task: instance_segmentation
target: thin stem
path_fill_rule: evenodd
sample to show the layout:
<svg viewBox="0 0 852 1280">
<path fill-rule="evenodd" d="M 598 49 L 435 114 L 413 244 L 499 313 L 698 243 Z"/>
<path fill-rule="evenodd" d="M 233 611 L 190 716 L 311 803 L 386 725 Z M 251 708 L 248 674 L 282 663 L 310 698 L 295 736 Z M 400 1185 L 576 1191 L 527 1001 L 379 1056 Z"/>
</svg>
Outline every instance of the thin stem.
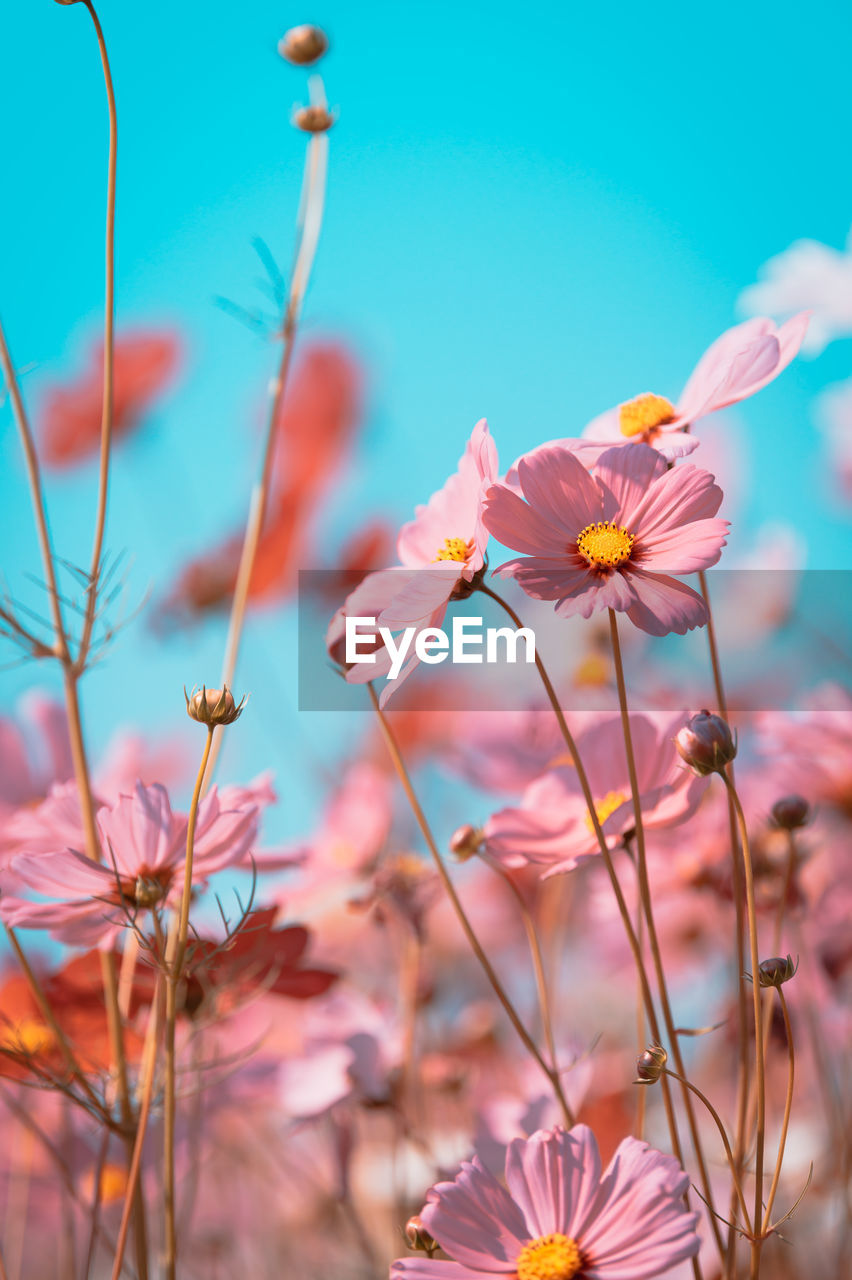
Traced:
<svg viewBox="0 0 852 1280">
<path fill-rule="evenodd" d="M 22 445 L 30 490 L 36 529 L 50 602 L 55 633 L 56 655 L 67 662 L 69 653 L 59 597 L 54 561 L 54 556 L 47 518 L 42 481 L 32 430 L 28 419 L 14 365 L 12 361 L 3 327 L 0 321 L 0 363 Z"/>
<path fill-rule="evenodd" d="M 145 1064 L 141 1103 L 133 1152 L 128 1173 L 128 1179 L 112 1273 L 112 1280 L 119 1280 L 122 1269 L 125 1250 L 137 1189 L 140 1184 L 140 1170 L 151 1105 L 156 1062 L 156 1052 L 152 1052 L 147 1058 Z M 152 1016 L 154 1043 L 158 1033 L 162 985 L 162 981 L 157 984 Z"/>
<path fill-rule="evenodd" d="M 107 187 L 105 254 L 104 358 L 98 493 L 94 539 L 90 567 L 85 617 L 74 671 L 79 675 L 84 670 L 90 646 L 97 605 L 98 586 L 105 531 L 113 418 L 114 344 L 115 311 L 114 254 L 117 150 L 117 113 L 111 71 L 103 31 L 92 0 L 83 0 L 94 25 L 102 64 L 109 116 L 109 141 Z"/>
<path fill-rule="evenodd" d="M 795 1053 L 793 1036 L 789 1013 L 783 990 L 780 986 L 776 988 L 783 1016 L 787 1041 L 789 1068 L 783 1120 L 775 1168 L 763 1220 L 762 1231 L 764 1235 L 768 1232 L 773 1207 L 780 1179 L 792 1106 L 795 1077 Z"/>
<path fill-rule="evenodd" d="M 569 728 L 553 685 L 537 650 L 534 662 L 572 760 L 587 808 L 589 817 L 612 888 L 639 979 L 651 1034 L 657 1043 L 662 1043 L 659 1024 L 642 952 L 597 811 L 586 771 L 573 736 Z M 663 1098 L 673 1153 L 682 1165 L 683 1155 L 668 1081 L 664 1076 L 661 1081 Z M 477 589 L 496 602 L 508 614 L 517 629 L 524 627 L 520 617 L 503 598 L 481 582 Z M 700 1262 L 692 1259 L 693 1271 L 697 1277 L 701 1274 Z"/>
<path fill-rule="evenodd" d="M 194 840 L 199 806 L 213 740 L 213 725 L 207 731 L 202 757 L 196 780 L 188 819 L 184 879 L 176 927 L 170 931 L 165 958 L 166 999 L 165 1010 L 164 1159 L 163 1190 L 165 1229 L 165 1271 L 167 1280 L 175 1280 L 177 1255 L 176 1221 L 175 1150 L 176 1059 L 176 1030 L 177 994 L 187 943 L 192 886 Z"/>
<path fill-rule="evenodd" d="M 753 867 L 745 816 L 735 786 L 724 773 L 720 773 L 736 811 L 744 862 L 746 889 L 746 901 L 752 974 L 753 1003 L 755 1030 L 755 1054 L 757 1117 L 756 1124 L 754 1224 L 761 1223 L 763 1210 L 763 1173 L 765 1138 L 765 1062 L 761 1010 L 761 991 L 759 983 L 759 957 Z M 762 1239 L 759 1235 L 752 1243 L 750 1280 L 758 1280 Z"/>
<path fill-rule="evenodd" d="M 571 1128 L 576 1121 L 561 1085 L 553 1028 L 552 1012 L 540 942 L 532 915 L 517 885 L 503 867 L 489 859 L 488 864 L 506 883 L 517 903 L 527 938 L 533 964 L 542 1028 L 547 1046 L 554 1083 L 566 1128 Z"/>
<path fill-rule="evenodd" d="M 734 1146 L 739 1176 L 744 1169 L 748 1124 L 749 1076 L 747 992 L 743 975 L 745 970 L 745 921 L 743 909 L 744 888 L 735 808 L 727 796 L 729 838 L 732 861 L 732 887 L 735 911 L 736 988 L 737 992 L 737 1045 L 738 1061 L 735 1141 Z M 701 593 L 705 606 L 707 620 L 706 627 L 712 676 L 718 712 L 728 722 L 728 709 L 706 572 L 702 570 L 698 574 Z M 738 1235 L 733 1229 L 729 1236 L 727 1254 L 727 1275 L 733 1276 Z M 730 781 L 734 781 L 734 767 L 732 763 L 726 768 Z M 730 1217 L 733 1217 L 735 1191 L 732 1187 Z"/>
<path fill-rule="evenodd" d="M 306 156 L 301 205 L 304 211 L 287 302 L 284 311 L 281 334 L 283 346 L 277 373 L 270 383 L 268 406 L 260 471 L 252 492 L 230 615 L 221 685 L 233 685 L 254 566 L 268 507 L 279 424 L 293 353 L 301 308 L 307 288 L 321 230 L 325 198 L 328 152 L 327 134 L 311 135 Z M 321 78 L 312 76 L 312 95 L 321 106 L 326 104 Z M 218 733 L 214 746 L 209 775 L 212 780 L 221 747 L 222 734 Z"/>
<path fill-rule="evenodd" d="M 747 1232 L 750 1234 L 752 1229 L 750 1217 L 741 1184 L 740 1176 L 725 1128 L 717 1112 L 705 1094 L 686 1078 L 666 1067 L 665 1072 L 677 1080 L 688 1089 L 702 1102 L 714 1121 L 721 1137 L 732 1176 L 734 1187 Z"/>
<path fill-rule="evenodd" d="M 524 1046 L 547 1077 L 559 1098 L 559 1085 L 555 1073 L 547 1064 L 522 1022 L 514 1006 L 477 938 L 437 847 L 433 834 L 415 793 L 397 743 L 386 717 L 380 708 L 378 698 L 371 683 L 367 687 L 387 749 L 411 808 L 431 855 L 442 884 L 469 944 L 485 974 L 493 990 Z"/>
<path fill-rule="evenodd" d="M 654 918 L 647 866 L 644 825 L 630 722 L 622 656 L 615 610 L 609 609 L 610 636 L 612 645 L 619 703 L 634 813 L 637 875 L 640 896 L 647 925 L 648 939 L 660 997 L 661 1007 L 675 1065 L 680 1076 L 686 1075 L 668 993 L 667 983 Z M 683 1087 L 683 1099 L 704 1196 L 708 1205 L 710 1225 L 723 1262 L 726 1252 L 714 1207 L 712 1189 L 694 1110 L 688 1089 Z"/>
</svg>

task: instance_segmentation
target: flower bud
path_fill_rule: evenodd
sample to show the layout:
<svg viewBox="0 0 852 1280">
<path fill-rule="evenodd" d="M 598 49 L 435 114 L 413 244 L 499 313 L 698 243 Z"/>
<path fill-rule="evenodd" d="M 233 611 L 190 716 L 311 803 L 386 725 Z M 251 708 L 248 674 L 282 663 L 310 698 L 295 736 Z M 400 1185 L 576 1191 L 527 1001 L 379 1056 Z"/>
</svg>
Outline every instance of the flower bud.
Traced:
<svg viewBox="0 0 852 1280">
<path fill-rule="evenodd" d="M 654 1045 L 645 1049 L 637 1059 L 637 1077 L 634 1082 L 638 1084 L 649 1084 L 657 1082 L 663 1073 L 667 1059 L 667 1052 L 661 1045 Z"/>
<path fill-rule="evenodd" d="M 409 1248 L 413 1250 L 426 1252 L 430 1257 L 437 1247 L 436 1242 L 426 1229 L 420 1216 L 415 1214 L 406 1222 L 405 1233 Z"/>
<path fill-rule="evenodd" d="M 311 105 L 300 108 L 295 111 L 292 119 L 295 126 L 301 130 L 313 134 L 327 132 L 335 122 L 335 118 L 326 107 L 319 105 Z"/>
<path fill-rule="evenodd" d="M 760 987 L 779 987 L 791 979 L 797 970 L 799 961 L 794 962 L 790 954 L 785 957 L 774 957 L 761 962 L 758 969 L 758 979 Z"/>
<path fill-rule="evenodd" d="M 810 816 L 810 807 L 808 801 L 798 795 L 789 795 L 777 801 L 773 806 L 771 812 L 771 819 L 774 825 L 781 829 L 791 831 L 806 825 Z"/>
<path fill-rule="evenodd" d="M 480 851 L 483 841 L 482 830 L 474 827 L 470 824 L 464 824 L 455 831 L 450 839 L 449 846 L 450 851 L 458 861 L 463 862 L 474 856 Z"/>
<path fill-rule="evenodd" d="M 318 61 L 328 49 L 328 39 L 321 29 L 308 23 L 289 29 L 278 43 L 278 52 L 286 60 L 295 65 L 310 65 Z"/>
<path fill-rule="evenodd" d="M 701 776 L 722 771 L 737 755 L 736 739 L 725 720 L 706 709 L 691 717 L 675 737 L 675 745 L 678 753 L 687 765 Z"/>
<path fill-rule="evenodd" d="M 187 712 L 191 718 L 208 726 L 220 726 L 232 724 L 241 714 L 246 700 L 245 696 L 238 705 L 227 686 L 222 689 L 208 689 L 204 685 L 200 690 L 194 690 L 190 696 L 185 693 Z"/>
</svg>

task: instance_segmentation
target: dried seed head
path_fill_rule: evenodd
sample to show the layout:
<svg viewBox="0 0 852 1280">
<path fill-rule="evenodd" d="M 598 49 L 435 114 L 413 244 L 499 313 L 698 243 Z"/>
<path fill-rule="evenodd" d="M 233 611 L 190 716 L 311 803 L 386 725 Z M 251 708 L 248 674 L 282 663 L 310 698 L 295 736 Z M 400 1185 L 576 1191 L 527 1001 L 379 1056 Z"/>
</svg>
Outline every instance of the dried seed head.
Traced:
<svg viewBox="0 0 852 1280">
<path fill-rule="evenodd" d="M 203 685 L 200 690 L 194 689 L 191 695 L 185 694 L 187 712 L 191 718 L 208 726 L 222 726 L 231 724 L 240 716 L 246 701 L 245 696 L 237 705 L 230 690 L 225 686 L 221 689 L 208 689 Z"/>
<path fill-rule="evenodd" d="M 793 977 L 798 967 L 798 961 L 794 962 L 790 954 L 785 957 L 774 957 L 761 962 L 758 969 L 758 979 L 760 987 L 780 987 Z"/>
<path fill-rule="evenodd" d="M 294 125 L 301 130 L 313 134 L 327 132 L 335 122 L 335 118 L 326 107 L 319 105 L 311 105 L 296 109 L 292 118 Z"/>
<path fill-rule="evenodd" d="M 662 1074 L 667 1060 L 667 1052 L 661 1045 L 653 1045 L 645 1049 L 637 1059 L 637 1077 L 634 1082 L 638 1084 L 649 1084 L 657 1082 Z"/>
<path fill-rule="evenodd" d="M 283 58 L 295 65 L 310 65 L 318 61 L 328 49 L 328 39 L 321 29 L 308 23 L 289 29 L 278 43 L 278 52 Z"/>
<path fill-rule="evenodd" d="M 690 768 L 701 776 L 722 771 L 737 755 L 736 739 L 725 720 L 706 709 L 691 717 L 675 738 L 675 745 L 679 755 Z"/>
<path fill-rule="evenodd" d="M 459 862 L 466 861 L 477 854 L 481 849 L 483 841 L 483 831 L 474 827 L 470 824 L 465 824 L 457 829 L 453 834 L 449 843 L 449 850 Z"/>
<path fill-rule="evenodd" d="M 413 1250 L 426 1252 L 430 1257 L 437 1247 L 436 1242 L 426 1229 L 419 1214 L 413 1216 L 406 1222 L 405 1233 L 409 1248 Z"/>
<path fill-rule="evenodd" d="M 791 831 L 806 825 L 810 816 L 810 807 L 808 801 L 798 795 L 791 795 L 778 800 L 773 806 L 771 812 L 771 819 L 774 825 L 781 829 Z"/>
</svg>

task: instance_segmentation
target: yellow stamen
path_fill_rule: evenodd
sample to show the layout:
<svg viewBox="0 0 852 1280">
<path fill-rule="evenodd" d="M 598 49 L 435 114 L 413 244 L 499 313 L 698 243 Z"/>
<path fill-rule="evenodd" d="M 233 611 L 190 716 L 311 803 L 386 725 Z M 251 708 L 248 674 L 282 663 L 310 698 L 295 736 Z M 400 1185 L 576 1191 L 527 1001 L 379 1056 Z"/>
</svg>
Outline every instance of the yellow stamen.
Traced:
<svg viewBox="0 0 852 1280">
<path fill-rule="evenodd" d="M 608 521 L 588 525 L 582 530 L 577 539 L 577 551 L 592 567 L 603 568 L 613 568 L 627 561 L 631 555 L 634 543 L 634 536 L 626 528 L 617 526 Z"/>
<path fill-rule="evenodd" d="M 676 409 L 667 398 L 651 393 L 645 393 L 619 406 L 619 424 L 622 434 L 628 438 L 652 432 L 658 427 L 674 420 L 676 416 Z"/>
<path fill-rule="evenodd" d="M 465 562 L 473 550 L 473 543 L 460 538 L 446 538 L 443 545 L 435 557 L 436 561 L 450 561 Z"/>
<path fill-rule="evenodd" d="M 606 821 L 620 806 L 626 802 L 627 797 L 624 792 L 609 791 L 600 801 L 595 803 L 595 811 L 599 822 L 602 827 Z M 589 830 L 594 832 L 594 825 L 588 812 L 585 817 L 585 821 Z"/>
<path fill-rule="evenodd" d="M 583 1259 L 576 1241 L 560 1233 L 554 1233 L 531 1241 L 522 1250 L 518 1256 L 516 1264 L 517 1280 L 571 1280 L 578 1275 L 583 1265 Z"/>
</svg>

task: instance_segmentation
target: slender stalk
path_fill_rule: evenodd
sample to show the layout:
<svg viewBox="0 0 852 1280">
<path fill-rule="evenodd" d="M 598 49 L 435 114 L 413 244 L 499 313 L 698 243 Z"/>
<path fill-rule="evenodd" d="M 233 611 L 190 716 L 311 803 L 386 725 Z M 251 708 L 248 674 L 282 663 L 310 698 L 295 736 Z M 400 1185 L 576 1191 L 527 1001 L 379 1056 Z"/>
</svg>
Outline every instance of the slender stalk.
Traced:
<svg viewBox="0 0 852 1280">
<path fill-rule="evenodd" d="M 328 155 L 328 138 L 326 134 L 311 135 L 307 151 L 301 201 L 303 215 L 288 296 L 282 320 L 282 350 L 277 373 L 271 380 L 260 470 L 252 492 L 229 621 L 221 685 L 233 685 L 255 561 L 268 507 L 279 424 L 295 344 L 301 308 L 310 277 L 323 219 Z M 317 105 L 326 105 L 321 78 L 312 76 L 312 98 Z M 222 738 L 219 732 L 214 745 L 209 777 L 214 775 Z"/>
<path fill-rule="evenodd" d="M 554 1036 L 552 1012 L 542 952 L 535 923 L 518 887 L 503 867 L 489 859 L 488 864 L 505 882 L 516 901 L 526 934 L 533 964 L 542 1027 L 548 1051 L 553 1076 L 559 1079 L 559 1068 Z M 566 1128 L 571 1128 L 576 1121 L 562 1089 L 560 1080 L 558 1097 Z"/>
<path fill-rule="evenodd" d="M 94 26 L 102 64 L 109 116 L 109 133 L 105 249 L 104 361 L 98 493 L 94 540 L 90 564 L 87 602 L 81 638 L 74 670 L 78 676 L 85 668 L 91 641 L 97 607 L 97 597 L 106 521 L 113 417 L 115 296 L 115 222 L 117 143 L 117 115 L 112 76 L 103 31 L 92 0 L 83 0 Z"/>
<path fill-rule="evenodd" d="M 524 1046 L 549 1080 L 559 1101 L 562 1087 L 557 1075 L 546 1062 L 529 1034 L 482 947 L 475 933 L 439 852 L 433 834 L 415 793 L 397 743 L 386 717 L 380 708 L 378 698 L 371 683 L 367 687 L 387 749 L 411 808 L 431 855 L 442 884 L 469 944 L 485 974 L 493 990 Z"/>
<path fill-rule="evenodd" d="M 540 678 L 572 760 L 581 788 L 598 845 L 611 885 L 638 976 L 650 1030 L 655 1041 L 662 1043 L 655 1006 L 641 948 L 601 825 L 588 779 L 578 748 L 569 728 L 553 685 L 539 653 L 535 651 L 535 662 Z M 683 1164 L 683 1156 L 668 1081 L 664 1076 L 661 1080 L 663 1098 L 674 1156 Z M 521 629 L 523 624 L 519 616 L 503 598 L 481 582 L 477 589 L 496 602 L 511 618 L 516 628 Z M 693 1271 L 700 1274 L 700 1265 L 693 1259 Z"/>
<path fill-rule="evenodd" d="M 788 1049 L 788 1077 L 784 1112 L 775 1169 L 766 1205 L 762 1228 L 764 1235 L 768 1232 L 771 1216 L 780 1178 L 792 1106 L 795 1077 L 795 1047 L 789 1013 L 783 990 L 780 986 L 776 988 L 783 1016 Z"/>
<path fill-rule="evenodd" d="M 717 1112 L 705 1094 L 686 1078 L 668 1068 L 664 1068 L 666 1073 L 676 1079 L 702 1102 L 714 1121 L 721 1137 L 732 1176 L 736 1197 L 738 1201 L 747 1232 L 751 1234 L 751 1222 L 742 1187 L 740 1176 L 725 1128 Z"/>
<path fill-rule="evenodd" d="M 184 880 L 176 928 L 170 931 L 165 960 L 166 1001 L 165 1006 L 164 1157 L 163 1188 L 165 1231 L 165 1273 L 168 1280 L 175 1280 L 177 1260 L 175 1158 L 176 1049 L 177 990 L 180 980 L 187 942 L 191 899 L 194 839 L 204 780 L 210 758 L 214 726 L 208 726 L 202 757 L 195 784 L 188 820 Z"/>
<path fill-rule="evenodd" d="M 11 356 L 3 327 L 0 321 L 0 364 L 21 441 L 31 496 L 37 536 L 44 570 L 55 634 L 54 653 L 64 662 L 70 660 L 57 583 L 52 545 L 47 518 L 42 481 L 33 434 L 26 411 L 17 376 Z"/>
<path fill-rule="evenodd" d="M 763 1204 L 763 1174 L 765 1137 L 765 1060 L 762 1027 L 761 1004 L 761 991 L 759 983 L 759 956 L 753 868 L 745 816 L 735 786 L 722 772 L 721 777 L 733 802 L 737 817 L 743 854 L 746 886 L 746 901 L 752 974 L 753 1002 L 755 1029 L 755 1058 L 757 1113 L 756 1125 L 754 1222 L 756 1226 L 762 1222 Z M 752 1243 L 750 1280 L 758 1280 L 762 1239 L 759 1235 Z"/>
<path fill-rule="evenodd" d="M 654 919 L 647 865 L 644 826 L 629 714 L 623 664 L 615 611 L 609 608 L 610 634 L 614 660 L 617 687 L 634 814 L 637 876 L 641 900 L 647 925 L 648 941 L 657 982 L 663 1016 L 678 1076 L 686 1075 L 670 1002 L 665 972 Z M 703 1192 L 708 1205 L 710 1226 L 724 1264 L 726 1252 L 714 1207 L 712 1189 L 694 1110 L 688 1089 L 683 1087 L 683 1099 Z"/>
<path fill-rule="evenodd" d="M 740 1178 L 744 1167 L 748 1126 L 749 1077 L 748 1024 L 748 1001 L 744 976 L 745 966 L 745 921 L 743 908 L 744 890 L 735 808 L 727 797 L 729 837 L 732 859 L 732 888 L 735 912 L 735 935 L 737 994 L 737 1049 L 738 1059 L 736 1121 L 734 1149 Z M 698 574 L 701 594 L 705 605 L 707 620 L 706 629 L 712 675 L 718 712 L 726 722 L 729 718 L 714 620 L 706 572 L 702 570 Z M 726 1275 L 733 1278 L 735 1270 L 735 1256 L 738 1237 L 736 1231 L 731 1230 L 728 1241 Z M 736 1192 L 732 1186 L 729 1217 L 733 1217 Z M 734 782 L 734 767 L 731 763 L 727 769 L 728 777 Z"/>
<path fill-rule="evenodd" d="M 141 1101 L 133 1153 L 130 1164 L 120 1227 L 114 1257 L 112 1280 L 119 1280 L 122 1269 L 125 1250 L 137 1189 L 140 1184 L 141 1163 L 152 1101 L 156 1061 L 156 1052 L 151 1052 L 145 1062 Z M 160 1014 L 161 994 L 163 983 L 159 981 L 152 1011 L 153 1039 L 156 1044 Z"/>
</svg>

